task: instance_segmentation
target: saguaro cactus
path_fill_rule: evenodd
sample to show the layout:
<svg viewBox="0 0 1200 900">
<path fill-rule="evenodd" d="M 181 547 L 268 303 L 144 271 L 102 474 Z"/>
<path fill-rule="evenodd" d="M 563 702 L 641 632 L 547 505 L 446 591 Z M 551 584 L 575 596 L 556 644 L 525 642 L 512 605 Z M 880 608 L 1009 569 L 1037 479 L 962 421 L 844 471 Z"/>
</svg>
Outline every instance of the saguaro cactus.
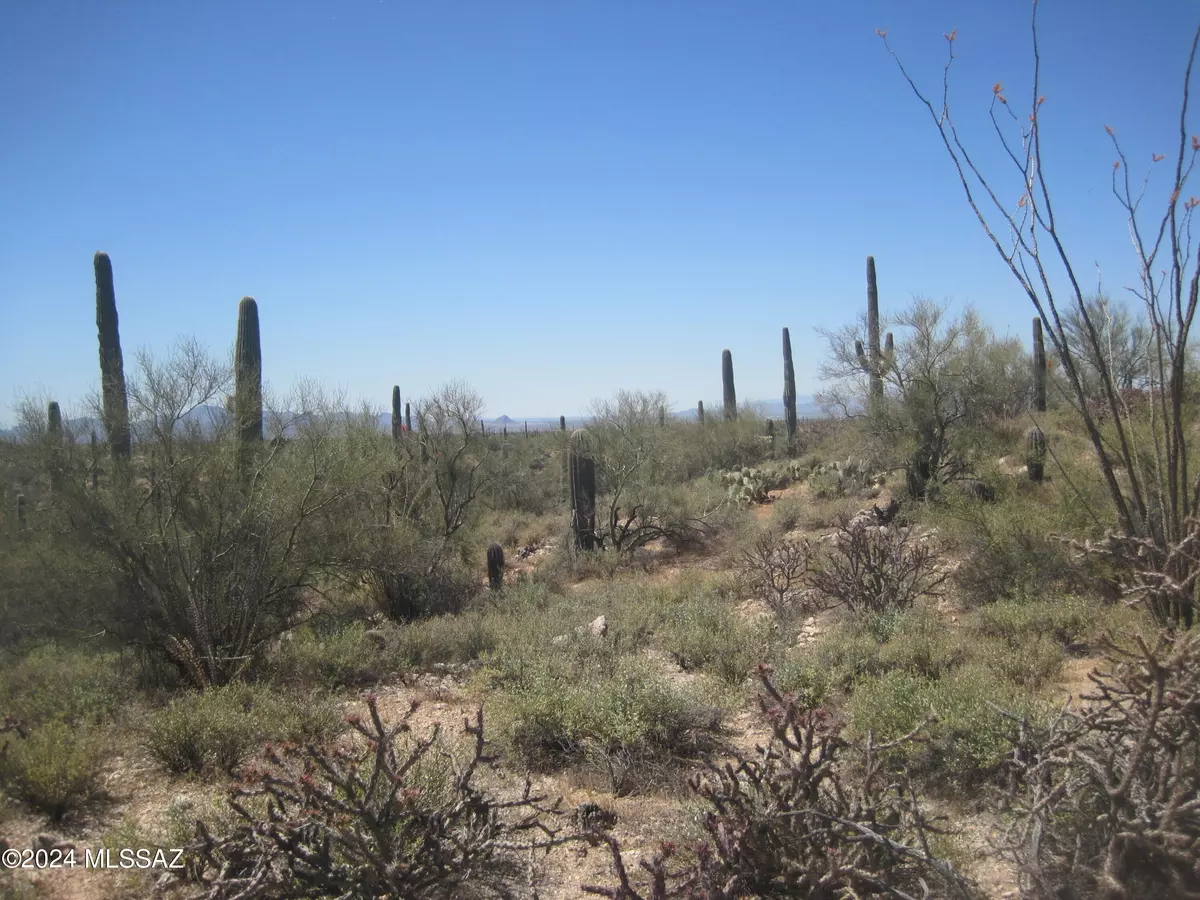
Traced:
<svg viewBox="0 0 1200 900">
<path fill-rule="evenodd" d="M 789 449 L 793 446 L 796 437 L 797 423 L 797 398 L 793 360 L 789 329 L 784 327 L 782 333 L 784 369 L 784 379 L 783 398 L 786 430 Z"/>
<path fill-rule="evenodd" d="M 560 431 L 565 432 L 566 430 L 566 423 L 565 416 L 560 415 L 559 421 Z"/>
<path fill-rule="evenodd" d="M 410 434 L 412 431 L 412 426 L 411 407 L 409 402 L 405 402 L 404 407 L 404 420 L 406 429 Z"/>
<path fill-rule="evenodd" d="M 17 494 L 15 499 L 17 526 L 19 531 L 23 531 L 27 528 L 26 500 L 24 494 Z"/>
<path fill-rule="evenodd" d="M 576 545 L 580 549 L 589 551 L 595 548 L 596 506 L 595 475 L 595 462 L 590 437 L 585 429 L 579 428 L 570 435 L 568 449 L 568 462 L 571 511 L 571 525 Z"/>
<path fill-rule="evenodd" d="M 1046 396 L 1047 362 L 1045 351 L 1041 318 L 1036 316 L 1033 320 L 1033 369 L 1034 391 L 1034 404 L 1036 412 L 1046 412 Z"/>
<path fill-rule="evenodd" d="M 722 354 L 723 407 L 723 413 L 725 420 L 737 420 L 737 408 L 733 366 L 731 351 L 725 348 Z"/>
<path fill-rule="evenodd" d="M 893 338 L 891 332 L 886 335 L 886 346 L 880 347 L 880 328 L 879 305 L 875 262 L 873 256 L 867 256 L 868 346 L 865 350 L 860 340 L 855 342 L 856 355 L 860 366 L 869 376 L 869 408 L 876 409 L 884 394 L 883 375 L 891 365 L 893 354 Z"/>
<path fill-rule="evenodd" d="M 392 397 L 391 427 L 393 440 L 398 442 L 403 438 L 404 424 L 402 415 L 403 411 L 401 400 L 400 387 L 397 385 L 393 387 Z"/>
<path fill-rule="evenodd" d="M 111 261 L 106 253 L 99 251 L 94 254 L 94 268 L 96 288 L 96 316 L 98 335 L 102 393 L 103 421 L 113 460 L 119 462 L 129 460 L 131 451 L 131 439 L 129 427 L 127 390 L 124 374 Z"/>
<path fill-rule="evenodd" d="M 499 543 L 492 542 L 487 549 L 487 565 L 489 585 L 492 590 L 500 589 L 503 585 L 505 558 L 503 549 Z"/>
<path fill-rule="evenodd" d="M 256 301 L 250 297 L 243 297 L 239 304 L 235 359 L 235 412 L 239 436 L 243 446 L 248 451 L 263 441 L 262 408 L 262 363 L 259 318 Z"/>
<path fill-rule="evenodd" d="M 659 427 L 665 427 L 666 423 L 666 406 L 659 407 Z"/>
<path fill-rule="evenodd" d="M 50 446 L 49 477 L 51 490 L 56 491 L 61 490 L 63 475 L 63 422 L 59 404 L 55 401 L 49 401 L 47 412 L 47 434 Z"/>
<path fill-rule="evenodd" d="M 91 430 L 89 443 L 90 451 L 90 482 L 93 490 L 98 489 L 99 471 L 99 462 L 98 441 L 95 429 Z"/>
<path fill-rule="evenodd" d="M 705 425 L 705 414 L 703 401 L 698 401 L 697 408 L 697 415 L 698 421 L 700 425 Z"/>
<path fill-rule="evenodd" d="M 1044 469 L 1045 461 L 1048 451 L 1046 436 L 1042 430 L 1035 426 L 1027 431 L 1025 436 L 1026 446 L 1026 460 L 1029 477 L 1031 481 L 1040 482 L 1044 480 Z"/>
</svg>

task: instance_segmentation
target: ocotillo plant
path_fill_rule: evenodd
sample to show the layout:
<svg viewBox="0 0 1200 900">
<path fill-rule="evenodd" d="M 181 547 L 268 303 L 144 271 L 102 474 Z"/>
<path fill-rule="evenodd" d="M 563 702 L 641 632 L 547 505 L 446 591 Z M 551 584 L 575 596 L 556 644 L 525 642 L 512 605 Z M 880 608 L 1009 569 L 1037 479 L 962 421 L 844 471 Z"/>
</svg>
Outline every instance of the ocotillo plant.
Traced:
<svg viewBox="0 0 1200 900">
<path fill-rule="evenodd" d="M 793 360 L 789 329 L 785 326 L 782 331 L 784 371 L 784 380 L 783 397 L 786 429 L 789 451 L 794 445 L 797 427 L 797 400 Z"/>
<path fill-rule="evenodd" d="M 1031 481 L 1040 482 L 1044 479 L 1044 469 L 1045 461 L 1048 451 L 1046 436 L 1042 430 L 1035 426 L 1027 431 L 1025 438 L 1026 442 L 1026 459 L 1028 474 Z"/>
<path fill-rule="evenodd" d="M 890 332 L 886 338 L 886 347 L 880 348 L 880 327 L 878 294 L 875 262 L 873 256 L 867 256 L 868 346 L 865 351 L 860 340 L 855 342 L 856 355 L 860 366 L 869 376 L 869 405 L 873 410 L 883 398 L 883 376 L 891 364 L 893 353 L 893 340 Z"/>
<path fill-rule="evenodd" d="M 250 297 L 244 297 L 239 303 L 237 334 L 235 350 L 235 413 L 239 436 L 244 456 L 250 453 L 263 441 L 262 363 L 259 319 L 256 301 Z"/>
<path fill-rule="evenodd" d="M 128 461 L 131 451 L 127 392 L 124 374 L 111 261 L 105 252 L 96 252 L 94 256 L 94 268 L 96 288 L 96 308 L 101 376 L 103 420 L 113 460 L 117 462 Z"/>
<path fill-rule="evenodd" d="M 595 463 L 590 437 L 585 429 L 581 428 L 572 433 L 569 440 L 568 455 L 571 513 L 571 524 L 576 546 L 580 549 L 589 551 L 595 548 L 596 507 L 595 476 Z"/>
<path fill-rule="evenodd" d="M 63 462 L 63 425 L 60 407 L 56 401 L 49 401 L 47 412 L 47 432 L 50 448 L 49 473 L 50 486 L 52 491 L 58 491 L 62 488 Z"/>
<path fill-rule="evenodd" d="M 731 351 L 725 348 L 722 354 L 723 407 L 723 413 L 725 420 L 735 420 L 737 416 L 736 394 L 734 382 L 734 375 Z"/>
<path fill-rule="evenodd" d="M 400 388 L 398 385 L 393 387 L 392 396 L 392 407 L 391 422 L 392 436 L 394 441 L 399 442 L 403 436 L 403 424 Z"/>
<path fill-rule="evenodd" d="M 703 401 L 698 401 L 697 408 L 697 415 L 698 421 L 700 425 L 705 425 L 705 417 L 704 406 Z"/>
<path fill-rule="evenodd" d="M 1046 394 L 1047 362 L 1043 337 L 1042 322 L 1039 316 L 1033 319 L 1033 369 L 1034 391 L 1034 404 L 1036 412 L 1046 412 Z"/>
<path fill-rule="evenodd" d="M 490 588 L 494 590 L 501 588 L 503 584 L 505 559 L 503 549 L 499 543 L 492 542 L 487 549 L 487 565 L 489 584 Z"/>
</svg>

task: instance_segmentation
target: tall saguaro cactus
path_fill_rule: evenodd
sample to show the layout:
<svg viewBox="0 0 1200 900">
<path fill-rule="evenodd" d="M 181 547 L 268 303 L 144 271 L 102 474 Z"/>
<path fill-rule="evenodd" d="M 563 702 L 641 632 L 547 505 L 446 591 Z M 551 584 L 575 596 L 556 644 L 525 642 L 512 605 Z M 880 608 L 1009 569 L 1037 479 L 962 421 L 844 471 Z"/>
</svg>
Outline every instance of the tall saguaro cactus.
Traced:
<svg viewBox="0 0 1200 900">
<path fill-rule="evenodd" d="M 398 443 L 402 440 L 404 430 L 403 409 L 401 401 L 400 387 L 398 385 L 393 386 L 392 397 L 391 427 L 393 440 Z"/>
<path fill-rule="evenodd" d="M 412 432 L 412 422 L 410 402 L 406 401 L 404 405 L 404 421 L 406 430 L 411 434 Z"/>
<path fill-rule="evenodd" d="M 243 297 L 239 305 L 237 334 L 235 350 L 235 412 L 243 463 L 248 464 L 248 457 L 263 440 L 262 411 L 262 363 L 259 319 L 256 301 L 250 297 Z"/>
<path fill-rule="evenodd" d="M 867 262 L 868 346 L 865 351 L 860 341 L 856 341 L 855 349 L 860 367 L 869 375 L 869 407 L 876 410 L 884 395 L 883 376 L 891 364 L 893 355 L 893 338 L 890 332 L 886 337 L 886 346 L 880 347 L 880 325 L 878 292 L 875 262 L 873 256 L 867 256 Z"/>
<path fill-rule="evenodd" d="M 702 427 L 705 423 L 705 414 L 703 401 L 698 401 L 697 408 L 697 414 L 698 422 Z"/>
<path fill-rule="evenodd" d="M 559 421 L 560 431 L 565 432 L 566 430 L 566 421 L 564 415 L 560 415 Z"/>
<path fill-rule="evenodd" d="M 723 408 L 723 415 L 726 420 L 737 420 L 737 407 L 732 356 L 730 349 L 724 349 L 722 355 Z"/>
<path fill-rule="evenodd" d="M 1034 317 L 1033 322 L 1033 369 L 1034 391 L 1034 403 L 1036 412 L 1046 412 L 1046 399 L 1047 363 L 1043 336 L 1042 323 L 1040 317 Z"/>
<path fill-rule="evenodd" d="M 796 438 L 797 422 L 797 398 L 793 360 L 789 329 L 784 327 L 782 333 L 784 372 L 784 379 L 783 398 L 786 430 L 789 452 L 793 446 Z"/>
<path fill-rule="evenodd" d="M 571 434 L 568 444 L 568 463 L 571 511 L 571 525 L 576 545 L 579 549 L 591 551 L 595 548 L 596 509 L 595 462 L 590 437 L 585 429 L 579 428 Z"/>
<path fill-rule="evenodd" d="M 96 288 L 96 310 L 101 376 L 103 419 L 112 457 L 115 462 L 129 461 L 131 450 L 127 393 L 124 373 L 111 260 L 106 253 L 99 251 L 94 254 L 94 268 Z"/>
</svg>

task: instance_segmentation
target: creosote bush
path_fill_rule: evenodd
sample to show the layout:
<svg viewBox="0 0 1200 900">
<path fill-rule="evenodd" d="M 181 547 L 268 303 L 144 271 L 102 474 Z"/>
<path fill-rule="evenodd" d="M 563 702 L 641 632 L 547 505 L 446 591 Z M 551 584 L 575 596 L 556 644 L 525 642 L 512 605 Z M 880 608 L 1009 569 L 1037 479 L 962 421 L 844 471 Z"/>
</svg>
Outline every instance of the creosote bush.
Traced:
<svg viewBox="0 0 1200 900">
<path fill-rule="evenodd" d="M 305 741 L 329 737 L 337 728 L 337 715 L 331 702 L 319 696 L 306 696 L 303 700 L 274 692 L 265 686 L 238 683 L 195 694 L 186 692 L 152 717 L 146 735 L 147 748 L 167 770 L 176 773 L 198 773 L 211 769 L 230 773 L 243 762 L 261 741 Z"/>
<path fill-rule="evenodd" d="M 56 821 L 98 797 L 101 792 L 100 774 L 105 755 L 105 741 L 95 727 L 71 725 L 59 719 L 40 726 L 28 729 L 14 724 L 0 729 L 0 790 Z"/>
</svg>

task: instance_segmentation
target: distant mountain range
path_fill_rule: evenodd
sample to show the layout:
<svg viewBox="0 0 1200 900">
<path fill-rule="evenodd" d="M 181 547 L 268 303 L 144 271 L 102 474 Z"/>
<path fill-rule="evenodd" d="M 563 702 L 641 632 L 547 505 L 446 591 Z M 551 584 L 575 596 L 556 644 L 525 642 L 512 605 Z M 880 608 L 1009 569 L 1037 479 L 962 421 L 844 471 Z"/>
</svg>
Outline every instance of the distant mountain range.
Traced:
<svg viewBox="0 0 1200 900">
<path fill-rule="evenodd" d="M 211 434 L 225 423 L 229 413 L 222 407 L 208 405 L 197 408 L 186 415 L 177 427 L 178 432 L 196 427 L 203 435 Z M 523 430 L 527 423 L 530 430 L 547 430 L 560 427 L 558 417 L 518 419 L 505 415 L 490 419 L 484 418 L 483 422 L 488 431 Z M 103 427 L 99 419 L 84 417 L 66 420 L 63 425 L 74 434 L 76 441 L 86 442 L 92 430 L 103 436 Z M 765 418 L 783 419 L 784 414 L 783 400 L 762 400 L 749 403 Z M 826 415 L 811 397 L 797 397 L 797 415 L 803 418 L 822 418 Z M 695 407 L 671 412 L 671 418 L 682 421 L 695 421 L 697 414 Z M 381 431 L 390 431 L 392 418 L 389 412 L 378 415 L 378 425 Z M 576 428 L 586 424 L 588 418 L 581 416 L 568 416 L 565 421 L 569 428 Z M 19 435 L 19 428 L 0 429 L 0 440 L 16 440 Z M 294 434 L 295 427 L 285 429 L 285 437 Z M 135 425 L 135 439 L 139 436 Z M 715 408 L 712 413 L 720 414 Z"/>
</svg>

